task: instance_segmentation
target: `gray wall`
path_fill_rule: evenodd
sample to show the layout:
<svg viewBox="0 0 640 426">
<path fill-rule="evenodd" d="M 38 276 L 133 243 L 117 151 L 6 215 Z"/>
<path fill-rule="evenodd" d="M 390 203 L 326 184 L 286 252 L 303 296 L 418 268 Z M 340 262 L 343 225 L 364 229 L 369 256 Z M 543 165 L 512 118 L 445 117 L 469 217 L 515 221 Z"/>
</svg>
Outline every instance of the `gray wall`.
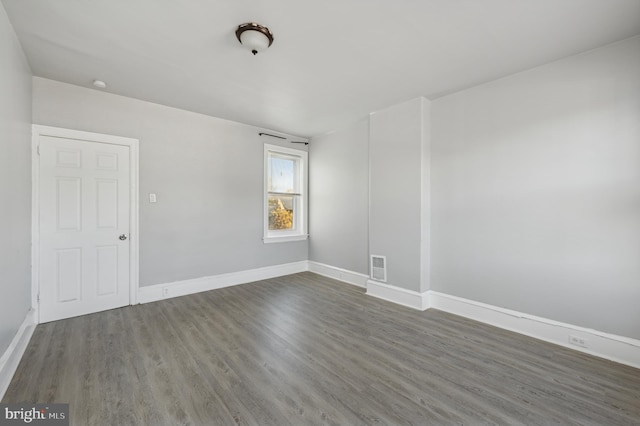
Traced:
<svg viewBox="0 0 640 426">
<path fill-rule="evenodd" d="M 33 78 L 33 121 L 39 124 L 137 138 L 140 143 L 140 285 L 144 286 L 286 263 L 308 259 L 308 241 L 267 244 L 262 243 L 263 185 L 263 142 L 277 143 L 276 139 L 265 140 L 257 135 L 259 130 L 250 126 L 89 89 L 39 78 Z M 150 192 L 157 193 L 158 203 L 147 203 Z"/>
<path fill-rule="evenodd" d="M 370 174 L 369 246 L 371 255 L 382 255 L 387 257 L 387 284 L 415 291 L 421 291 L 422 285 L 421 245 L 422 221 L 423 99 L 418 98 L 371 114 L 370 119 L 369 146 Z"/>
<path fill-rule="evenodd" d="M 8 347 L 31 306 L 30 246 L 31 242 L 31 74 L 27 62 L 3 7 L 0 2 L 0 177 L 0 357 Z"/>
<path fill-rule="evenodd" d="M 635 38 L 553 63 L 436 100 L 432 104 L 432 288 L 438 291 L 576 325 L 638 339 L 640 334 L 640 38 Z"/>
<path fill-rule="evenodd" d="M 368 275 L 368 144 L 369 122 L 368 118 L 341 130 L 312 139 L 310 146 L 310 229 L 309 253 L 310 260 Z"/>
<path fill-rule="evenodd" d="M 420 214 L 421 220 L 420 239 L 420 270 L 421 274 L 420 287 L 419 292 L 425 292 L 431 289 L 430 279 L 431 281 L 431 101 L 425 98 L 420 98 L 421 102 L 422 131 L 421 140 L 421 208 Z"/>
</svg>

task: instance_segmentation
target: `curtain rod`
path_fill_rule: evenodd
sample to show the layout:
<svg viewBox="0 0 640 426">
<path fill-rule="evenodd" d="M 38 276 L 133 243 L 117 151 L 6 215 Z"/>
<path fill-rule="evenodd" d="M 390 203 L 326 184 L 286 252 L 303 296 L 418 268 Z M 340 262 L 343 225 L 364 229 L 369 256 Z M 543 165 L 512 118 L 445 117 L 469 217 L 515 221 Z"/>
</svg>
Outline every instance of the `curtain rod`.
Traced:
<svg viewBox="0 0 640 426">
<path fill-rule="evenodd" d="M 286 140 L 288 138 L 284 137 L 271 134 L 267 133 L 261 132 L 260 131 L 259 136 L 268 136 L 280 139 L 282 139 Z"/>
<path fill-rule="evenodd" d="M 282 136 L 276 135 L 271 134 L 263 132 L 258 132 L 259 136 L 267 136 L 284 140 L 287 140 L 287 138 Z M 309 142 L 307 141 L 290 141 L 290 143 L 300 144 L 309 145 Z"/>
</svg>

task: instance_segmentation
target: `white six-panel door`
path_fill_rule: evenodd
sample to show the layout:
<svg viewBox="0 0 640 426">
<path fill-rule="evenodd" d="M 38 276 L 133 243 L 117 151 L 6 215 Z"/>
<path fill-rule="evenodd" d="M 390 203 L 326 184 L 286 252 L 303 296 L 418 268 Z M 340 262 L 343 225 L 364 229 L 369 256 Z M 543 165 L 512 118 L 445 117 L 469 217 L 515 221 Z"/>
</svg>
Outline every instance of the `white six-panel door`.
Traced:
<svg viewBox="0 0 640 426">
<path fill-rule="evenodd" d="M 40 300 L 39 307 L 40 323 L 121 307 L 130 304 L 130 146 L 102 143 L 58 137 L 39 136 L 39 269 L 38 273 Z"/>
</svg>

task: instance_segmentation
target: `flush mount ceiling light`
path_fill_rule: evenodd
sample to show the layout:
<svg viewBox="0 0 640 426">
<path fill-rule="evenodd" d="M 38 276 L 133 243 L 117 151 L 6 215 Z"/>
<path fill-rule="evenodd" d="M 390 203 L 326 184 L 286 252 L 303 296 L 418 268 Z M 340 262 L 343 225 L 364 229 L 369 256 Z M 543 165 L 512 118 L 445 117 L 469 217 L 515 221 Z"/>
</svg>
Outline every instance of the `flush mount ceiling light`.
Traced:
<svg viewBox="0 0 640 426">
<path fill-rule="evenodd" d="M 265 50 L 270 47 L 274 40 L 273 35 L 267 27 L 254 23 L 244 23 L 246 24 L 239 25 L 236 31 L 236 35 L 240 43 L 252 52 L 254 55 Z"/>
<path fill-rule="evenodd" d="M 100 89 L 104 89 L 108 86 L 107 85 L 104 81 L 95 79 L 92 83 L 93 86 Z"/>
</svg>

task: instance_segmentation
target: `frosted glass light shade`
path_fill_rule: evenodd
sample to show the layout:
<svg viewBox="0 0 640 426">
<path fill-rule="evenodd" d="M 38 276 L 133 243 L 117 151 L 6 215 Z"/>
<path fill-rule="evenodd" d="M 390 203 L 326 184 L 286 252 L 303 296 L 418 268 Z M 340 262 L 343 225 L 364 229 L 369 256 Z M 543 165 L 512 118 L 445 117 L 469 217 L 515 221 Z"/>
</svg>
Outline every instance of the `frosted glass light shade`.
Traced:
<svg viewBox="0 0 640 426">
<path fill-rule="evenodd" d="M 265 50 L 269 47 L 269 41 L 268 37 L 264 34 L 258 31 L 254 30 L 248 30 L 243 32 L 240 37 L 242 45 L 249 49 L 255 54 L 261 52 Z"/>
</svg>

